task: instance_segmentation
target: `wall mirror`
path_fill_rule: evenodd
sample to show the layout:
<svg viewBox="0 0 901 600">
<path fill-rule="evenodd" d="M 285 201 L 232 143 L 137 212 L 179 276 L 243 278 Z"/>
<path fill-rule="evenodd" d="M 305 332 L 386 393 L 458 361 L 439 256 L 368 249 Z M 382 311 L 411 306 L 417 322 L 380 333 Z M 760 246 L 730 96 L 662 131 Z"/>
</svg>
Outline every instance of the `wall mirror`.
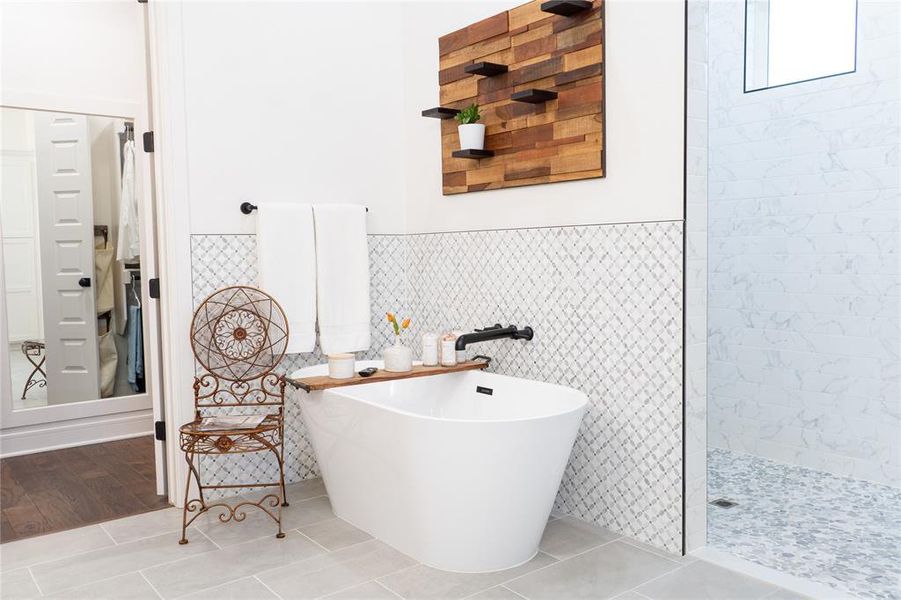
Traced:
<svg viewBox="0 0 901 600">
<path fill-rule="evenodd" d="M 136 395 L 145 392 L 144 332 L 142 310 L 141 247 L 135 164 L 134 124 L 120 118 L 8 108 L 0 108 L 0 183 L 0 237 L 2 241 L 3 272 L 2 293 L 6 313 L 9 366 L 13 411 L 101 399 Z"/>
</svg>

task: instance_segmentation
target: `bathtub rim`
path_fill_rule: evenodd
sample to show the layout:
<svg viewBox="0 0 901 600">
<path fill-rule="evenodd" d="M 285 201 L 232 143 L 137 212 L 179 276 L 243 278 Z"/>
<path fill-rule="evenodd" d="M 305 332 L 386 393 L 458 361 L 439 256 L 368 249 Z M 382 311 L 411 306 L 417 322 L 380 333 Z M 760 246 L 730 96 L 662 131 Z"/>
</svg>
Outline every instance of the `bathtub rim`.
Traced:
<svg viewBox="0 0 901 600">
<path fill-rule="evenodd" d="M 312 394 L 322 394 L 325 400 L 324 394 L 334 394 L 403 416 L 421 420 L 445 423 L 457 423 L 493 425 L 509 423 L 520 423 L 566 416 L 581 411 L 583 416 L 588 404 L 587 394 L 578 389 L 562 385 L 484 371 L 478 373 L 506 379 L 515 379 L 526 382 L 530 382 L 561 389 L 568 394 L 575 394 L 581 400 L 580 404 L 565 409 L 533 416 L 499 419 L 471 419 L 436 417 L 408 411 L 378 403 L 353 393 L 358 388 L 365 386 L 376 386 L 393 384 L 404 380 L 385 381 L 345 386 L 313 392 L 306 392 L 307 397 L 302 397 L 301 402 L 312 400 Z M 297 369 L 291 375 L 292 379 L 313 375 L 310 371 L 327 369 L 327 364 L 320 364 Z M 442 373 L 416 378 L 420 383 L 435 377 L 458 376 L 472 376 L 473 372 Z M 357 361 L 356 370 L 372 366 L 383 368 L 383 361 L 377 360 Z"/>
</svg>

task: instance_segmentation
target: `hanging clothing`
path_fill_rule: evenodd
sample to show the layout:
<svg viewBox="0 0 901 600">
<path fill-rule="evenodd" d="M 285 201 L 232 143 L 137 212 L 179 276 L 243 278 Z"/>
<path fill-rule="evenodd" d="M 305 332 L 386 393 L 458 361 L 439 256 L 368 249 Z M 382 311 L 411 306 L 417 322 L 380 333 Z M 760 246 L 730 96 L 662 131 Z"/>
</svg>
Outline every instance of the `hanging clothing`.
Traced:
<svg viewBox="0 0 901 600">
<path fill-rule="evenodd" d="M 115 306 L 115 294 L 113 276 L 113 250 L 110 248 L 94 249 L 95 281 L 94 287 L 95 291 L 95 305 L 96 313 L 99 315 L 113 310 Z"/>
<path fill-rule="evenodd" d="M 118 355 L 113 332 L 107 332 L 98 336 L 99 369 L 100 375 L 100 397 L 105 398 L 114 396 L 116 375 L 118 364 Z"/>
<path fill-rule="evenodd" d="M 114 329 L 117 335 L 123 336 L 127 334 L 128 311 L 128 302 L 127 297 L 128 291 L 126 286 L 130 276 L 129 272 L 125 270 L 123 262 L 116 262 L 113 268 L 114 290 Z"/>
<path fill-rule="evenodd" d="M 139 213 L 135 185 L 135 157 L 134 140 L 129 139 L 124 142 L 123 149 L 123 166 L 122 170 L 117 250 L 116 258 L 120 261 L 132 261 L 140 256 L 140 230 Z"/>
<path fill-rule="evenodd" d="M 143 339 L 142 330 L 142 310 L 140 305 L 130 305 L 128 308 L 129 312 L 128 323 L 127 381 L 135 392 L 141 392 L 145 391 L 144 370 Z"/>
</svg>

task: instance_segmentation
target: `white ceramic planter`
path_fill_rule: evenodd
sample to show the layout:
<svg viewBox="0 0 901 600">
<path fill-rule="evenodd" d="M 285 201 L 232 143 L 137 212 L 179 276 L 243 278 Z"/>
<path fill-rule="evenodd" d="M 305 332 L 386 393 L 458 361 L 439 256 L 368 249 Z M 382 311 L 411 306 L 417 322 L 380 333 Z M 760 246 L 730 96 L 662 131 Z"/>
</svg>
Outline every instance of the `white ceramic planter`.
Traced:
<svg viewBox="0 0 901 600">
<path fill-rule="evenodd" d="M 403 345 L 398 340 L 395 344 L 386 348 L 383 352 L 384 367 L 386 371 L 393 372 L 408 372 L 412 370 L 412 349 Z"/>
<path fill-rule="evenodd" d="M 480 150 L 484 149 L 485 125 L 478 123 L 464 124 L 458 126 L 458 130 L 461 150 L 472 149 L 476 149 Z"/>
</svg>

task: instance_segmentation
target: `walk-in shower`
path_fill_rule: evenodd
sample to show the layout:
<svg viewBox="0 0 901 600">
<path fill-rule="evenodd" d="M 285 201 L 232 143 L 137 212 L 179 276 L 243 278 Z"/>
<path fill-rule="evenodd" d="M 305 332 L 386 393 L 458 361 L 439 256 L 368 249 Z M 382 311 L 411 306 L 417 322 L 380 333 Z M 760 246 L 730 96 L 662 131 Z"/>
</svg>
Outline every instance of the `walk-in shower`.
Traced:
<svg viewBox="0 0 901 600">
<path fill-rule="evenodd" d="M 899 248 L 901 213 L 899 179 L 899 3 L 846 0 L 722 0 L 706 4 L 707 233 L 707 546 L 863 598 L 901 598 L 901 392 L 899 388 Z"/>
</svg>

